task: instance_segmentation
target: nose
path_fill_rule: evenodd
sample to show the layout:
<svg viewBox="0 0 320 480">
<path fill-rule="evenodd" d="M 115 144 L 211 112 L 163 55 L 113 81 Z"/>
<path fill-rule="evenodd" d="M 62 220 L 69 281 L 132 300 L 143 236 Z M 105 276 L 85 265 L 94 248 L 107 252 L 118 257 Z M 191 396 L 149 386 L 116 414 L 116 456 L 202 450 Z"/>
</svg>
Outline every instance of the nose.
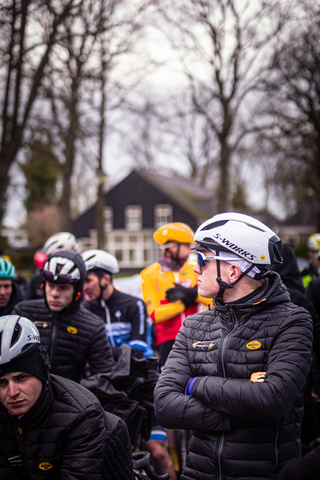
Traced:
<svg viewBox="0 0 320 480">
<path fill-rule="evenodd" d="M 51 291 L 52 296 L 56 296 L 55 297 L 59 295 L 59 290 L 57 286 L 54 286 L 51 290 Z"/>
<path fill-rule="evenodd" d="M 201 269 L 198 263 L 194 265 L 193 270 L 195 273 L 200 274 L 201 274 Z"/>
<path fill-rule="evenodd" d="M 19 393 L 19 389 L 16 384 L 15 382 L 9 381 L 8 386 L 8 394 L 10 397 L 14 397 Z"/>
</svg>

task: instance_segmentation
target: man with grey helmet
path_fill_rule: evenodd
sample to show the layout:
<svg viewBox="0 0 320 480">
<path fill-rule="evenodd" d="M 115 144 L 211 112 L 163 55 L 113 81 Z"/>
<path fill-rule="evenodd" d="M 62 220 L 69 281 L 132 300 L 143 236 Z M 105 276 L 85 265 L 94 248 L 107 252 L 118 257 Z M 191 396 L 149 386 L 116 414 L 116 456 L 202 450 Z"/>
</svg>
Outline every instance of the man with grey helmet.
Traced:
<svg viewBox="0 0 320 480">
<path fill-rule="evenodd" d="M 134 476 L 133 472 L 129 437 L 126 425 L 119 417 L 105 411 L 95 396 L 87 389 L 71 380 L 50 373 L 45 350 L 41 347 L 39 331 L 29 319 L 16 315 L 7 315 L 0 318 L 0 478 L 11 480 L 67 479 L 72 480 L 88 479 L 107 480 L 133 480 Z"/>
<path fill-rule="evenodd" d="M 303 391 L 311 362 L 312 348 L 312 320 L 307 311 L 291 302 L 289 293 L 277 273 L 269 270 L 268 265 L 282 263 L 282 245 L 278 236 L 262 223 L 249 216 L 237 213 L 217 214 L 199 226 L 195 234 L 198 263 L 193 270 L 198 274 L 199 294 L 214 301 L 209 309 L 186 318 L 178 334 L 155 389 L 155 412 L 157 421 L 166 428 L 183 428 L 193 431 L 181 480 L 232 480 L 275 480 L 280 470 L 288 461 L 301 453 L 300 431 L 303 412 Z"/>
<path fill-rule="evenodd" d="M 43 286 L 45 295 L 43 299 L 27 300 L 19 303 L 15 308 L 13 313 L 25 316 L 34 322 L 40 332 L 42 344 L 47 350 L 52 368 L 52 372 L 78 382 L 87 375 L 92 374 L 109 372 L 113 367 L 114 363 L 110 346 L 107 339 L 104 324 L 101 319 L 84 309 L 82 305 L 82 293 L 86 273 L 84 263 L 80 254 L 74 251 L 66 250 L 59 250 L 49 257 L 42 270 Z"/>
</svg>

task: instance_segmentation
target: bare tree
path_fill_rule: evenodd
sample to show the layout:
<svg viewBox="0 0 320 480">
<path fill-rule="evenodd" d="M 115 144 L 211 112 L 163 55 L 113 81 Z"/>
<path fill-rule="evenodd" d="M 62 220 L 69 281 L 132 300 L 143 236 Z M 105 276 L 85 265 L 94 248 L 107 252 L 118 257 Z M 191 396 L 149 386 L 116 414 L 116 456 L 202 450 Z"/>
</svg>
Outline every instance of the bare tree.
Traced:
<svg viewBox="0 0 320 480">
<path fill-rule="evenodd" d="M 53 47 L 63 34 L 60 29 L 61 24 L 70 16 L 75 16 L 81 0 L 58 1 L 36 0 L 12 0 L 3 2 L 0 8 L 0 64 L 2 84 L 0 100 L 1 112 L 0 116 L 1 128 L 0 162 L 1 166 L 0 177 L 0 220 L 4 214 L 5 194 L 7 189 L 9 177 L 9 170 L 24 140 L 24 136 L 28 122 L 38 94 Z"/>
<path fill-rule="evenodd" d="M 243 141 L 247 134 L 252 131 L 251 117 L 259 85 L 259 79 L 270 53 L 270 48 L 277 38 L 287 19 L 287 10 L 282 10 L 281 3 L 276 1 L 238 0 L 178 0 L 173 3 L 161 1 L 159 8 L 170 24 L 170 35 L 175 46 L 183 55 L 183 68 L 188 81 L 192 108 L 203 119 L 206 127 L 202 129 L 203 145 L 208 137 L 215 148 L 207 150 L 211 156 L 205 166 L 210 162 L 216 181 L 214 185 L 218 198 L 218 211 L 228 210 L 231 206 L 232 158 L 238 148 L 244 149 Z M 212 185 L 214 177 L 207 176 Z"/>
<path fill-rule="evenodd" d="M 259 111 L 259 115 L 264 118 L 263 127 L 259 134 L 259 144 L 263 147 L 262 151 L 272 155 L 276 162 L 273 178 L 273 184 L 286 200 L 289 212 L 296 209 L 303 202 L 314 198 L 320 203 L 320 72 L 319 68 L 320 60 L 320 9 L 318 4 L 309 0 L 298 1 L 296 3 L 297 16 L 291 22 L 290 34 L 278 46 L 274 53 L 263 87 L 266 92 L 266 97 Z M 262 124 L 257 122 L 257 130 Z"/>
</svg>

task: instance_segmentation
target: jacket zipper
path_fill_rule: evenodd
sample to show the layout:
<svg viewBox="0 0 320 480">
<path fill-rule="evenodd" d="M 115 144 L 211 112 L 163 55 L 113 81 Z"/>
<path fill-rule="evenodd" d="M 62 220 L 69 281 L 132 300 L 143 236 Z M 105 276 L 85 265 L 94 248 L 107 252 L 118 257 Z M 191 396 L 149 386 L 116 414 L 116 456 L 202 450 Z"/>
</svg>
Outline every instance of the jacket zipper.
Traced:
<svg viewBox="0 0 320 480">
<path fill-rule="evenodd" d="M 57 315 L 55 314 L 52 319 L 52 325 L 51 332 L 50 341 L 49 358 L 51 364 L 54 354 L 54 350 L 55 342 L 57 334 Z"/>
<path fill-rule="evenodd" d="M 225 377 L 226 379 L 226 374 L 224 360 L 224 355 L 225 353 L 227 340 L 228 338 L 238 326 L 238 319 L 232 307 L 231 309 L 232 316 L 234 324 L 232 328 L 224 338 L 222 343 L 221 352 L 221 366 L 224 379 Z M 224 440 L 224 432 L 222 432 L 222 434 L 220 438 L 218 450 L 218 468 L 219 472 L 218 477 L 219 480 L 222 480 L 222 475 L 221 456 L 223 448 Z"/>
</svg>

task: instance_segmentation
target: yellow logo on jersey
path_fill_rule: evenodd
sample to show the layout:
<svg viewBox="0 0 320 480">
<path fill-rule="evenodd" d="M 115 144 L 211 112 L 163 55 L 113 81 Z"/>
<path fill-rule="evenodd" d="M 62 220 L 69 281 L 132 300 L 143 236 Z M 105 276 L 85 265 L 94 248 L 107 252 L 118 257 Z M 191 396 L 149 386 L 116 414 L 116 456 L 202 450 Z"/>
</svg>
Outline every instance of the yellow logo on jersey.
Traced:
<svg viewBox="0 0 320 480">
<path fill-rule="evenodd" d="M 39 468 L 42 470 L 49 470 L 54 467 L 53 466 L 53 465 L 47 462 L 43 462 L 39 464 Z"/>
<path fill-rule="evenodd" d="M 261 343 L 258 341 L 252 341 L 247 344 L 246 345 L 247 348 L 251 350 L 255 350 L 260 348 L 261 347 Z"/>
<path fill-rule="evenodd" d="M 72 334 L 77 334 L 78 332 L 78 331 L 75 327 L 69 326 L 67 329 L 68 332 Z"/>
</svg>

